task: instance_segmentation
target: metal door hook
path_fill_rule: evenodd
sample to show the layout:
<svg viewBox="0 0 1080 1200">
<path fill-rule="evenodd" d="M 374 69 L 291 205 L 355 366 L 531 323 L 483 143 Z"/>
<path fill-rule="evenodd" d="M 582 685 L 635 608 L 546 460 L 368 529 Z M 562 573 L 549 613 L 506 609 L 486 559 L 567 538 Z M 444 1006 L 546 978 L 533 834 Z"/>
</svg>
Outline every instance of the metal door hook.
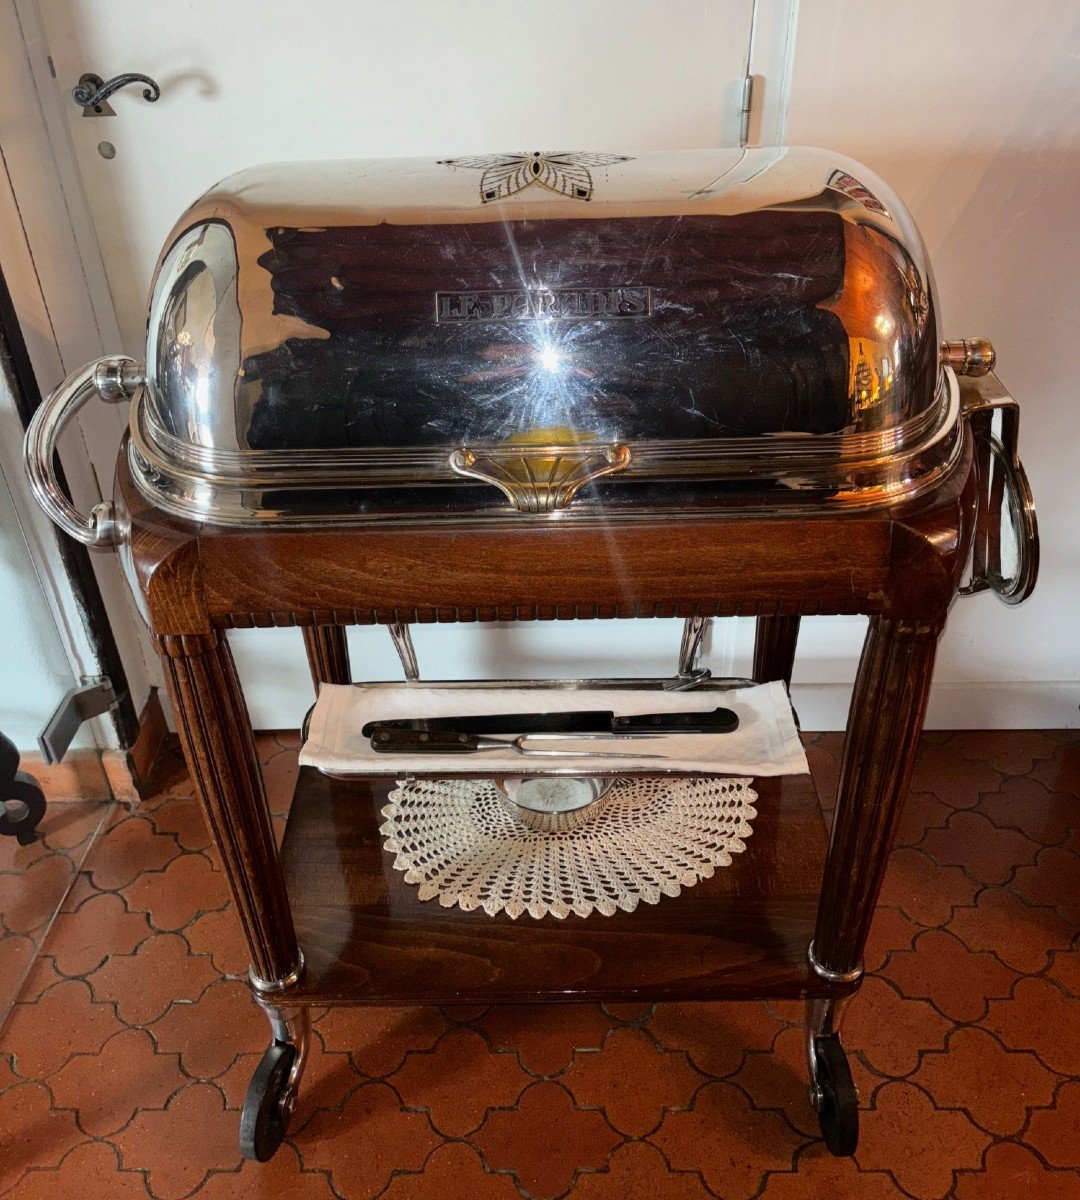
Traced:
<svg viewBox="0 0 1080 1200">
<path fill-rule="evenodd" d="M 120 89 L 130 84 L 139 82 L 147 85 L 143 90 L 143 97 L 148 102 L 155 102 L 159 99 L 161 92 L 160 86 L 149 76 L 138 73 L 126 73 L 118 75 L 106 82 L 98 75 L 91 73 L 81 75 L 78 85 L 73 89 L 71 94 L 75 103 L 82 107 L 86 116 L 116 115 L 107 103 L 108 99 Z"/>
</svg>

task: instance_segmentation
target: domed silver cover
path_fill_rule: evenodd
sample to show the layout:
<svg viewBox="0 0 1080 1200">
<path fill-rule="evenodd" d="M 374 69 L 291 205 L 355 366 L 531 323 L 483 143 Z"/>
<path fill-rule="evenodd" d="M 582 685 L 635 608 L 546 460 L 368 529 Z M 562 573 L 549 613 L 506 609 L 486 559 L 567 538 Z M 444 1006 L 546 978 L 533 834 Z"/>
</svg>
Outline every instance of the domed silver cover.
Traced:
<svg viewBox="0 0 1080 1200">
<path fill-rule="evenodd" d="M 167 240 L 150 297 L 145 386 L 132 409 L 131 462 L 138 485 L 161 507 L 194 518 L 231 523 L 504 516 L 513 510 L 573 514 L 714 511 L 719 507 L 871 505 L 912 495 L 947 472 L 958 452 L 958 403 L 952 371 L 941 368 L 934 285 L 918 231 L 894 194 L 866 168 L 827 151 L 775 148 L 629 154 L 534 152 L 451 159 L 303 163 L 256 168 L 226 179 L 188 210 Z"/>
</svg>

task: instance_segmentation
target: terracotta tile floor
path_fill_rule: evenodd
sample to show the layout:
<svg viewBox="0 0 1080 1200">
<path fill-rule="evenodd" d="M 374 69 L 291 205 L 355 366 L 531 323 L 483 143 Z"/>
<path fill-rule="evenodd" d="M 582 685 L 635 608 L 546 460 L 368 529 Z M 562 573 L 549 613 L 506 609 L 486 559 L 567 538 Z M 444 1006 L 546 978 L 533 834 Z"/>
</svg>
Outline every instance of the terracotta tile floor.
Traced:
<svg viewBox="0 0 1080 1200">
<path fill-rule="evenodd" d="M 247 959 L 228 909 L 225 887 L 181 767 L 174 763 L 156 799 L 136 814 L 116 809 L 88 854 L 0 1036 L 0 1194 L 13 1197 L 238 1200 L 246 1196 L 334 1197 L 644 1200 L 955 1197 L 959 1200 L 1080 1198 L 1080 734 L 1024 732 L 927 735 L 867 958 L 871 972 L 843 1027 L 862 1098 L 862 1138 L 855 1161 L 832 1160 L 818 1140 L 803 1081 L 799 1003 L 321 1012 L 291 1139 L 270 1165 L 241 1164 L 236 1147 L 238 1109 L 268 1033 L 239 980 Z M 1 976 L 13 977 L 49 918 L 38 891 L 71 877 L 95 819 L 52 806 L 36 847 L 0 847 Z M 295 742 L 266 736 L 262 749 L 277 819 L 282 821 L 295 769 Z M 824 796 L 835 787 L 839 738 L 810 737 L 814 771 Z"/>
</svg>

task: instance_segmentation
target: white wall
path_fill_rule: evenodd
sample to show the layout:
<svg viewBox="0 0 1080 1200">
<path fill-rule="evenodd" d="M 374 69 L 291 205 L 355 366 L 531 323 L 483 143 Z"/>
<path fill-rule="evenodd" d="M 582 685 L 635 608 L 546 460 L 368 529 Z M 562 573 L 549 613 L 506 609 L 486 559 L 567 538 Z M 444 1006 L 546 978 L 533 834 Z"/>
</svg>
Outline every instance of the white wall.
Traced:
<svg viewBox="0 0 1080 1200">
<path fill-rule="evenodd" d="M 4 630 L 0 658 L 0 730 L 22 750 L 36 750 L 36 738 L 64 693 L 72 686 L 73 676 L 39 584 L 5 476 L 0 472 L 0 629 Z M 83 726 L 72 745 L 77 748 L 95 745 L 87 727 Z"/>
<path fill-rule="evenodd" d="M 1080 5 L 1073 0 L 906 0 L 903 4 L 845 0 L 813 0 L 800 4 L 787 135 L 792 144 L 825 144 L 864 162 L 891 183 L 917 218 L 934 263 L 946 337 L 989 336 L 998 351 L 998 374 L 1022 405 L 1021 452 L 1034 491 L 1042 539 L 1042 571 L 1034 596 L 1020 608 L 1009 608 L 987 594 L 957 601 L 942 643 L 931 702 L 930 723 L 938 727 L 1076 726 L 1080 696 L 1080 463 L 1077 452 L 1080 415 L 1077 333 L 1080 328 Z M 798 678 L 814 667 L 803 660 Z"/>
</svg>

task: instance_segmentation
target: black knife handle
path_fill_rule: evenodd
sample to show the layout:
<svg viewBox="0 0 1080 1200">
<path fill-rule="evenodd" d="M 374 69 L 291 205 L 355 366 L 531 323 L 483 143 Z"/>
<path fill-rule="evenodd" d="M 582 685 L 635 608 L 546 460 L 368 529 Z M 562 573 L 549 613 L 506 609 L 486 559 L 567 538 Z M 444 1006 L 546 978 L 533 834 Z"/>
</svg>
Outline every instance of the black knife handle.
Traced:
<svg viewBox="0 0 1080 1200">
<path fill-rule="evenodd" d="M 527 732 L 579 732 L 610 733 L 615 715 L 610 711 L 589 710 L 568 712 L 474 715 L 422 718 L 403 718 L 366 722 L 361 731 L 364 737 L 371 737 L 382 728 L 438 730 L 450 730 L 482 735 L 519 734 Z"/>
<path fill-rule="evenodd" d="M 453 731 L 405 729 L 383 727 L 376 729 L 370 740 L 373 750 L 383 753 L 436 753 L 440 754 L 469 753 L 476 751 L 479 739 L 476 735 Z"/>
<path fill-rule="evenodd" d="M 633 733 L 728 733 L 738 728 L 740 718 L 730 709 L 719 707 L 710 712 L 677 712 L 639 716 L 621 716 L 614 719 L 611 732 L 618 734 Z"/>
</svg>

